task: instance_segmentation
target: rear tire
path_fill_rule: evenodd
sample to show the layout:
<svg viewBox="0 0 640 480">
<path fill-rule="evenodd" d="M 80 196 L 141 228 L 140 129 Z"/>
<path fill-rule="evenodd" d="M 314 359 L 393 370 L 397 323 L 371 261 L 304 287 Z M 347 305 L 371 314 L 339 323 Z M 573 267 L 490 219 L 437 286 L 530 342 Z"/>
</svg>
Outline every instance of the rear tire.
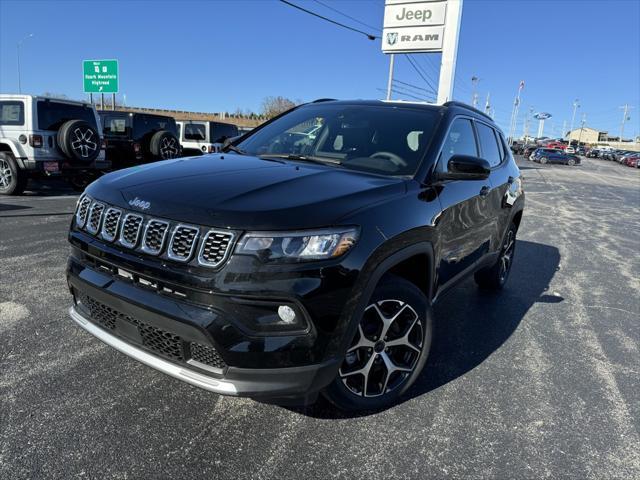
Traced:
<svg viewBox="0 0 640 480">
<path fill-rule="evenodd" d="M 539 161 L 542 164 L 546 164 L 548 161 L 547 157 L 541 157 Z"/>
<path fill-rule="evenodd" d="M 573 159 L 569 159 L 568 162 L 567 162 L 569 166 L 575 166 L 576 164 L 575 160 Z"/>
<path fill-rule="evenodd" d="M 390 406 L 396 402 L 418 378 L 426 362 L 430 348 L 432 333 L 432 317 L 431 308 L 424 293 L 412 283 L 398 276 L 386 275 L 376 287 L 362 317 L 358 321 L 358 329 L 353 339 L 335 378 L 323 391 L 323 395 L 338 408 L 349 411 L 368 410 L 377 410 Z"/>
<path fill-rule="evenodd" d="M 13 154 L 8 152 L 0 152 L 0 195 L 19 195 L 24 192 L 28 181 L 28 178 L 25 172 L 19 168 Z"/>
<path fill-rule="evenodd" d="M 513 223 L 511 223 L 503 241 L 499 256 L 495 264 L 477 271 L 474 275 L 475 281 L 480 288 L 488 290 L 499 290 L 503 289 L 508 279 L 515 253 L 517 226 Z"/>
</svg>

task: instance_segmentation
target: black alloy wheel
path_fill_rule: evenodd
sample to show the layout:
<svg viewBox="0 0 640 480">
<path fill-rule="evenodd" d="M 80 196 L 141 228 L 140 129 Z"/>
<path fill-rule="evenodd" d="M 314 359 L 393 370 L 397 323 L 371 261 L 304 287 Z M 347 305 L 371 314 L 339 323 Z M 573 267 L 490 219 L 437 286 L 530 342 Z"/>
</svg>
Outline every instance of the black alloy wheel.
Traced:
<svg viewBox="0 0 640 480">
<path fill-rule="evenodd" d="M 378 409 L 391 405 L 412 385 L 421 372 L 429 352 L 431 339 L 431 310 L 423 293 L 413 284 L 402 278 L 388 275 L 376 289 L 357 326 L 356 332 L 348 348 L 344 359 L 332 384 L 325 390 L 324 395 L 338 407 L 347 410 Z"/>
</svg>

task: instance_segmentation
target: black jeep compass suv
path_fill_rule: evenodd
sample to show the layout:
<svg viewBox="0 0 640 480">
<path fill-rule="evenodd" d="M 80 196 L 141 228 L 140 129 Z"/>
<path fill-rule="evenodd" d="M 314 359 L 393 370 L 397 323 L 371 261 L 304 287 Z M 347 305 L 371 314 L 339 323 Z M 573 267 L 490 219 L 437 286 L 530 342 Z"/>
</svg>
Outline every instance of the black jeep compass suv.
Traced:
<svg viewBox="0 0 640 480">
<path fill-rule="evenodd" d="M 501 131 L 488 116 L 463 104 L 426 105 L 400 102 L 323 100 L 297 107 L 225 146 L 223 153 L 159 162 L 108 174 L 90 185 L 79 200 L 69 235 L 72 248 L 66 276 L 74 301 L 70 316 L 91 334 L 135 359 L 186 382 L 218 393 L 250 397 L 271 402 L 313 402 L 320 392 L 341 409 L 377 409 L 392 404 L 419 377 L 431 347 L 432 306 L 445 291 L 473 273 L 480 288 L 499 289 L 505 285 L 513 259 L 516 233 L 522 217 L 524 198 L 520 174 Z"/>
</svg>

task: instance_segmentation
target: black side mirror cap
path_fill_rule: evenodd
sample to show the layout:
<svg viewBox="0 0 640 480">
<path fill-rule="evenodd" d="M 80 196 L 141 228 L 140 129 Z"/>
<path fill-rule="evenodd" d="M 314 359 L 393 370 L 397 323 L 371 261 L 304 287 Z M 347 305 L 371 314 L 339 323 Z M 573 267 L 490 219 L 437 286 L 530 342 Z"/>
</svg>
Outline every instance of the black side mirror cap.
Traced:
<svg viewBox="0 0 640 480">
<path fill-rule="evenodd" d="M 439 172 L 436 177 L 440 180 L 482 180 L 488 178 L 491 171 L 491 167 L 488 161 L 474 156 L 462 155 L 454 155 L 449 159 L 446 172 Z"/>
</svg>

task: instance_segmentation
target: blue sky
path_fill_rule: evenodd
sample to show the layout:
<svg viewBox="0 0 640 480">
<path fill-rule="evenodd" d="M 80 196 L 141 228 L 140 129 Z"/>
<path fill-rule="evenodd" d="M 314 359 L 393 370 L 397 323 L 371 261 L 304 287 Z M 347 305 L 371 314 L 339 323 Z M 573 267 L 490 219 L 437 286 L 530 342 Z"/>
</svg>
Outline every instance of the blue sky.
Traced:
<svg viewBox="0 0 640 480">
<path fill-rule="evenodd" d="M 113 58 L 120 59 L 120 89 L 131 105 L 202 111 L 234 111 L 238 108 L 258 110 L 264 96 L 281 95 L 305 101 L 321 97 L 346 98 L 383 98 L 389 59 L 380 52 L 380 43 L 305 14 L 274 0 L 176 1 L 60 1 L 0 0 L 0 92 L 17 92 L 16 43 L 31 32 L 36 36 L 23 42 L 21 58 L 23 92 L 34 93 L 53 92 L 83 99 L 81 63 L 82 59 Z M 573 99 L 580 99 L 576 126 L 582 113 L 587 114 L 587 125 L 619 134 L 622 112 L 618 107 L 628 102 L 633 108 L 625 128 L 625 136 L 640 134 L 640 2 L 636 0 L 605 1 L 557 0 L 464 0 L 456 82 L 455 98 L 470 103 L 472 92 L 471 76 L 480 77 L 477 89 L 482 103 L 490 91 L 497 122 L 507 131 L 513 99 L 520 80 L 527 82 L 522 95 L 521 112 L 533 109 L 553 113 L 544 133 L 559 135 L 564 120 L 570 123 Z M 381 27 L 384 0 L 322 0 L 326 4 L 373 27 Z M 396 79 L 424 89 L 431 89 L 404 57 L 397 57 Z M 342 16 L 312 0 L 291 0 L 304 7 L 372 33 L 380 33 Z M 437 85 L 438 54 L 413 55 L 431 85 Z M 398 84 L 404 93 L 430 96 L 424 91 Z M 517 132 L 522 132 L 522 115 Z"/>
</svg>

